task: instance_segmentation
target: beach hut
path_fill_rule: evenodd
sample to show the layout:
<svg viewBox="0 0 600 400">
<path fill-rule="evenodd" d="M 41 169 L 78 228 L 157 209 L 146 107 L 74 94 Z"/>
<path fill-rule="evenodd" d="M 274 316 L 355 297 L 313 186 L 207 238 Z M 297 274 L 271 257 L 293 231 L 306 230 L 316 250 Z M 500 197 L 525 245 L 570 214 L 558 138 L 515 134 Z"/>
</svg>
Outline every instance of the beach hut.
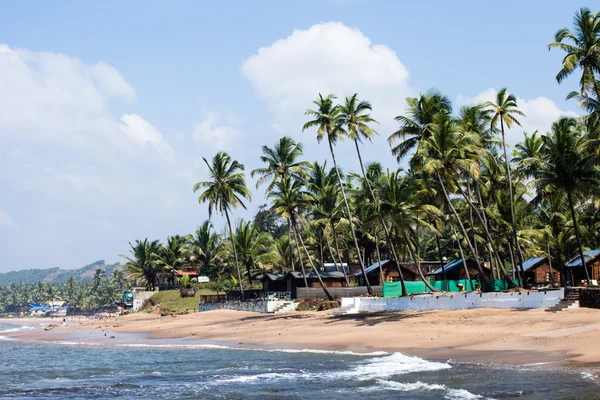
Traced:
<svg viewBox="0 0 600 400">
<path fill-rule="evenodd" d="M 447 280 L 479 279 L 479 271 L 477 268 L 477 264 L 475 260 L 469 258 L 465 260 L 469 276 L 467 277 L 462 259 L 455 260 L 438 269 L 428 275 L 436 280 L 444 280 L 444 271 Z M 489 279 L 491 272 L 488 268 L 482 265 L 481 267 L 487 279 Z"/>
<path fill-rule="evenodd" d="M 560 283 L 560 271 L 554 266 L 550 267 L 550 262 L 548 257 L 533 257 L 523 263 L 524 278 L 526 283 L 529 285 L 543 285 L 547 284 Z M 520 273 L 521 268 L 517 269 Z"/>
<path fill-rule="evenodd" d="M 381 260 L 381 272 L 379 266 L 379 261 L 365 269 L 365 272 L 371 285 L 376 286 L 381 285 L 385 282 L 395 282 L 400 280 L 397 264 L 392 260 Z M 404 280 L 407 281 L 414 281 L 421 280 L 418 271 L 414 262 L 401 262 L 400 266 Z M 420 264 L 421 270 L 424 276 L 428 275 L 429 271 L 433 268 L 441 266 L 439 261 L 421 261 Z M 361 284 L 364 284 L 364 281 L 362 271 L 358 271 L 355 275 Z"/>
<path fill-rule="evenodd" d="M 290 290 L 288 287 L 288 282 L 286 279 L 286 274 L 278 274 L 264 273 L 261 280 L 263 285 L 263 292 L 289 292 Z"/>
<path fill-rule="evenodd" d="M 575 286 L 586 283 L 586 274 L 582 267 L 580 255 L 578 254 L 565 264 L 565 269 L 566 279 L 570 286 Z M 596 286 L 600 276 L 600 250 L 589 250 L 584 252 L 585 265 L 591 280 L 596 281 Z"/>
<path fill-rule="evenodd" d="M 291 271 L 285 277 L 287 285 L 286 286 L 291 294 L 292 299 L 297 297 L 297 290 L 295 289 L 305 287 L 304 282 L 303 273 L 300 271 Z M 330 272 L 320 272 L 321 278 L 325 287 L 342 287 L 346 286 L 343 271 L 332 271 Z M 310 272 L 306 275 L 308 287 L 319 288 L 321 287 L 317 276 L 314 272 Z M 348 277 L 352 285 L 354 280 L 353 276 L 349 275 Z"/>
</svg>

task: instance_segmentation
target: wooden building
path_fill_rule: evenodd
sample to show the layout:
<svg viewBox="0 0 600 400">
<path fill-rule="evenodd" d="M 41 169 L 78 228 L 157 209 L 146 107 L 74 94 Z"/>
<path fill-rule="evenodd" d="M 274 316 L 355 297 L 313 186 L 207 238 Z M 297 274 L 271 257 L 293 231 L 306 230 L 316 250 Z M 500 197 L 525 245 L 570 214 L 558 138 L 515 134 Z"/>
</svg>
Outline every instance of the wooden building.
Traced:
<svg viewBox="0 0 600 400">
<path fill-rule="evenodd" d="M 560 271 L 553 265 L 551 270 L 549 258 L 547 257 L 535 257 L 529 259 L 523 263 L 524 281 L 529 285 L 545 285 L 549 284 L 560 283 Z M 520 266 L 517 272 L 521 272 Z"/>
<path fill-rule="evenodd" d="M 378 262 L 365 269 L 366 274 L 371 285 L 376 286 L 381 285 L 385 282 L 395 282 L 400 280 L 398 268 L 396 264 L 393 260 L 381 260 L 381 271 Z M 400 265 L 404 281 L 418 281 L 420 278 L 418 271 L 414 262 L 401 262 Z M 427 276 L 431 269 L 440 266 L 440 261 L 421 261 L 420 265 L 423 276 Z M 365 283 L 364 282 L 362 271 L 358 271 L 355 275 L 361 285 Z"/>
<path fill-rule="evenodd" d="M 446 280 L 478 279 L 479 275 L 479 271 L 477 268 L 477 264 L 474 259 L 469 258 L 465 260 L 467 267 L 468 275 L 467 277 L 462 259 L 455 260 L 438 269 L 428 275 L 436 280 L 443 280 L 445 271 Z M 491 271 L 486 267 L 482 265 L 481 267 L 487 279 L 489 279 L 491 275 Z"/>
<path fill-rule="evenodd" d="M 305 287 L 303 275 L 302 271 L 292 271 L 286 274 L 271 274 L 265 273 L 262 279 L 264 292 L 291 292 L 291 298 L 297 298 L 297 293 L 296 289 Z M 320 275 L 325 287 L 346 287 L 344 275 L 342 271 L 323 271 Z M 311 271 L 306 274 L 308 287 L 321 288 L 317 275 Z M 352 285 L 354 281 L 354 277 L 348 274 L 348 278 Z"/>
<path fill-rule="evenodd" d="M 565 272 L 566 276 L 564 278 L 567 282 L 569 286 L 578 286 L 586 283 L 586 274 L 582 267 L 580 255 L 578 254 L 565 264 Z M 600 250 L 590 250 L 584 252 L 585 266 L 592 281 L 595 281 L 595 285 L 600 279 Z"/>
</svg>

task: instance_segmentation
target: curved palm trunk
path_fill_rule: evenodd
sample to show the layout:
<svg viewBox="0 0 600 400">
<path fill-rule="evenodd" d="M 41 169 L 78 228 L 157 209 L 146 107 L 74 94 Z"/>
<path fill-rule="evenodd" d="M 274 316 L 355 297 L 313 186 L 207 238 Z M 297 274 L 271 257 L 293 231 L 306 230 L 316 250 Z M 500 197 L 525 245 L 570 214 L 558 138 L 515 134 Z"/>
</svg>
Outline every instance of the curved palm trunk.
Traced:
<svg viewBox="0 0 600 400">
<path fill-rule="evenodd" d="M 352 235 L 360 266 L 363 276 L 366 278 L 365 268 L 359 245 L 358 244 L 354 227 L 352 220 L 352 216 L 351 212 L 345 191 L 344 186 L 339 170 L 335 156 L 332 143 L 329 134 L 328 136 L 328 142 L 332 158 L 338 179 L 346 210 Z M 365 279 L 367 290 L 369 295 L 373 295 L 373 291 L 368 279 Z"/>
<path fill-rule="evenodd" d="M 486 237 L 495 255 L 498 255 L 498 252 L 493 241 L 493 239 L 488 229 L 483 216 L 475 206 L 468 195 L 464 191 L 460 185 L 455 181 L 458 189 L 461 194 L 475 213 L 483 227 Z M 503 275 L 508 284 L 509 288 L 514 288 L 518 287 L 510 278 L 510 277 L 500 261 L 498 267 L 500 273 Z"/>
<path fill-rule="evenodd" d="M 347 286 L 350 286 L 346 271 L 343 265 L 343 261 L 342 254 L 340 251 L 339 243 L 337 234 L 334 222 L 331 218 L 330 220 L 330 224 L 332 225 L 332 232 L 333 232 L 336 249 L 336 251 L 340 260 L 340 264 Z"/>
<path fill-rule="evenodd" d="M 405 239 L 411 258 L 412 258 L 420 278 L 426 286 L 429 289 L 433 292 L 438 292 L 439 290 L 433 287 L 425 278 L 421 270 L 420 266 L 420 262 L 418 257 L 416 253 L 414 252 L 409 238 L 405 231 L 403 231 L 404 241 Z"/>
<path fill-rule="evenodd" d="M 436 235 L 436 241 L 438 252 L 439 259 L 442 272 L 443 279 L 445 283 L 445 291 L 448 291 L 448 285 L 447 280 L 445 267 L 441 248 L 440 239 L 438 235 Z"/>
<path fill-rule="evenodd" d="M 294 253 L 292 244 L 291 233 L 292 229 L 291 224 L 289 218 L 287 222 L 288 228 L 288 240 L 290 252 L 290 256 L 291 270 L 294 271 Z"/>
<path fill-rule="evenodd" d="M 238 258 L 234 236 L 231 224 L 229 215 L 228 214 L 227 208 L 225 208 L 225 213 L 230 233 L 230 239 L 231 241 L 234 254 L 235 264 L 238 277 L 239 286 L 242 299 L 244 298 L 244 294 L 243 290 L 241 274 L 239 266 Z"/>
<path fill-rule="evenodd" d="M 386 241 L 390 250 L 392 254 L 393 259 L 397 267 L 402 291 L 402 296 L 407 296 L 407 292 L 403 275 L 400 265 L 399 260 L 388 228 L 385 222 L 384 218 L 380 213 L 381 223 L 386 237 Z M 367 185 L 368 190 L 371 200 L 377 207 L 379 209 L 375 196 L 369 181 L 367 178 L 365 170 L 357 140 L 354 140 L 355 145 L 360 166 L 363 177 Z"/>
<path fill-rule="evenodd" d="M 326 288 L 318 271 L 315 267 L 310 257 L 310 255 L 305 245 L 301 236 L 300 232 L 297 231 L 297 227 L 295 223 L 295 230 L 296 234 L 300 241 L 301 245 L 305 252 L 307 256 L 309 262 L 319 281 L 320 285 L 326 296 L 329 301 L 334 300 L 334 299 Z M 305 282 L 306 280 L 306 275 L 304 275 L 305 277 Z"/>
<path fill-rule="evenodd" d="M 456 240 L 463 265 L 467 279 L 471 284 L 471 290 L 474 290 L 470 277 L 468 270 L 467 264 L 462 245 L 458 237 L 455 227 L 454 223 L 452 220 L 451 225 L 455 238 L 456 236 Z"/>
<path fill-rule="evenodd" d="M 328 249 L 330 256 L 332 260 L 333 261 L 337 271 L 339 272 L 340 270 L 338 266 L 338 264 L 341 266 L 341 261 L 338 263 L 338 260 L 334 254 L 334 252 L 331 246 L 331 244 L 328 238 L 325 236 L 326 245 Z"/>
<path fill-rule="evenodd" d="M 553 272 L 552 263 L 552 257 L 550 251 L 550 244 L 548 238 L 548 234 L 546 233 L 545 232 L 546 249 L 548 254 L 549 268 L 550 278 L 553 284 L 556 282 L 555 277 Z"/>
<path fill-rule="evenodd" d="M 298 238 L 299 234 L 296 229 L 297 228 L 294 228 L 295 242 L 296 246 L 296 250 L 298 254 L 300 264 L 304 282 L 305 287 L 308 287 L 307 279 L 304 266 L 304 263 L 302 259 L 302 255 L 300 250 Z"/>
<path fill-rule="evenodd" d="M 449 197 L 445 186 L 438 172 L 436 171 L 436 176 L 439 183 L 443 191 L 445 199 L 451 211 L 455 218 L 458 223 L 462 233 L 469 247 L 469 248 L 475 259 L 477 268 L 486 290 L 492 291 L 493 289 L 490 284 L 489 281 L 483 272 L 479 259 L 468 236 L 461 219 L 456 210 L 452 204 Z"/>
<path fill-rule="evenodd" d="M 376 247 L 376 251 L 377 259 L 379 267 L 380 275 L 380 284 L 383 285 L 384 279 L 383 271 L 381 263 L 381 257 L 380 253 L 378 237 L 376 231 L 375 232 L 374 236 Z"/>
<path fill-rule="evenodd" d="M 523 265 L 524 261 L 521 249 L 518 238 L 515 220 L 514 207 L 514 202 L 511 171 L 510 164 L 507 154 L 506 148 L 504 128 L 503 121 L 500 117 L 503 150 L 505 159 L 506 169 L 508 180 L 510 210 L 511 212 L 511 222 L 514 244 L 515 242 L 516 251 L 519 263 L 521 275 L 524 275 Z M 526 285 L 523 278 L 521 280 L 521 284 Z M 513 270 L 516 268 L 513 261 Z"/>
<path fill-rule="evenodd" d="M 571 192 L 567 190 L 567 195 L 574 228 L 579 252 L 581 261 L 582 262 L 582 266 L 585 272 L 586 278 L 588 285 L 591 285 L 591 282 L 588 270 L 586 264 L 581 242 L 575 211 L 574 204 Z"/>
</svg>

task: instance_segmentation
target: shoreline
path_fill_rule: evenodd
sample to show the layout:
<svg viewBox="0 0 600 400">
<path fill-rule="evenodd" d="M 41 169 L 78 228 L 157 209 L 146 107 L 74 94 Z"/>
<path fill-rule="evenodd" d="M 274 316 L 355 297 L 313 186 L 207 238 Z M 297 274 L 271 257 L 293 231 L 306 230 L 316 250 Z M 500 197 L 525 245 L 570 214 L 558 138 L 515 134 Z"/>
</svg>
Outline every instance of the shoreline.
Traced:
<svg viewBox="0 0 600 400">
<path fill-rule="evenodd" d="M 600 347 L 595 344 L 600 331 L 600 312 L 592 309 L 574 309 L 567 312 L 552 314 L 540 309 L 532 310 L 473 309 L 467 310 L 360 314 L 340 317 L 333 316 L 331 311 L 317 312 L 297 312 L 273 315 L 225 310 L 198 312 L 172 317 L 161 317 L 155 314 L 143 313 L 101 320 L 93 320 L 61 326 L 59 320 L 35 319 L 6 319 L 8 323 L 16 324 L 41 323 L 59 325 L 45 332 L 44 327 L 0 334 L 9 338 L 19 340 L 116 347 L 225 348 L 237 350 L 296 351 L 373 353 L 378 352 L 396 352 L 427 359 L 506 366 L 516 365 L 526 366 L 582 368 L 600 371 Z"/>
</svg>

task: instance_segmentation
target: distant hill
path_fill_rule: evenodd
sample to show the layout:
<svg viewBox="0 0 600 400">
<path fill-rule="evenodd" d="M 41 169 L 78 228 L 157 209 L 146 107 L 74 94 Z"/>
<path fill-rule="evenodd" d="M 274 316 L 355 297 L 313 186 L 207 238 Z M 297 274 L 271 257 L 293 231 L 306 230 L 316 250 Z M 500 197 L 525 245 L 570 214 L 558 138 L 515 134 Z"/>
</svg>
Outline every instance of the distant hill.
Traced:
<svg viewBox="0 0 600 400">
<path fill-rule="evenodd" d="M 7 272 L 8 273 L 0 273 L 0 286 L 10 285 L 12 283 L 33 283 L 40 282 L 61 283 L 67 281 L 70 277 L 74 277 L 77 281 L 84 282 L 89 282 L 93 277 L 96 269 L 103 269 L 108 276 L 116 269 L 121 267 L 119 263 L 111 264 L 106 264 L 104 260 L 99 260 L 91 264 L 85 266 L 79 269 L 73 269 L 67 270 L 56 267 L 47 269 L 31 269 Z"/>
</svg>

